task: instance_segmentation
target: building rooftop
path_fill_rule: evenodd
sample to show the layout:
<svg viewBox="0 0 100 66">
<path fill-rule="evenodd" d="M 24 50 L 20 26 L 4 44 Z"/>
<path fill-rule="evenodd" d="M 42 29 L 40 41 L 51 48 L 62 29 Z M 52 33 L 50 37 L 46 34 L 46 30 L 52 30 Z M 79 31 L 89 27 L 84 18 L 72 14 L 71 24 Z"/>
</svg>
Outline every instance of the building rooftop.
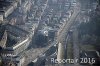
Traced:
<svg viewBox="0 0 100 66">
<path fill-rule="evenodd" d="M 7 34 L 6 38 L 7 36 L 7 41 L 5 41 L 6 45 L 6 47 L 11 47 L 22 41 L 24 41 L 28 36 L 28 32 L 15 26 L 13 26 L 9 24 L 8 25 L 2 26 L 1 25 L 0 31 L 0 38 L 2 39 L 6 29 Z M 5 26 L 5 29 L 1 29 L 2 28 L 4 28 Z M 0 43 L 2 41 L 1 39 Z"/>
<path fill-rule="evenodd" d="M 0 14 L 4 16 L 5 17 L 6 17 L 14 11 L 14 10 L 17 6 L 17 2 L 16 1 L 8 2 L 4 1 L 0 1 Z"/>
</svg>

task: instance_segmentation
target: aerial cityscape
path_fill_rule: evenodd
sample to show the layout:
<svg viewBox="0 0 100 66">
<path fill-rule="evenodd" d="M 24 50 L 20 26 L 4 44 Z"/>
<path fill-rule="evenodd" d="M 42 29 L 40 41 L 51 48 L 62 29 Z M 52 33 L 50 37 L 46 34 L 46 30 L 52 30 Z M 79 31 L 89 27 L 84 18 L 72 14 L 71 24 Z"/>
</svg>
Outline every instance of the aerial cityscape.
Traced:
<svg viewBox="0 0 100 66">
<path fill-rule="evenodd" d="M 0 0 L 0 66 L 100 66 L 100 0 Z"/>
</svg>

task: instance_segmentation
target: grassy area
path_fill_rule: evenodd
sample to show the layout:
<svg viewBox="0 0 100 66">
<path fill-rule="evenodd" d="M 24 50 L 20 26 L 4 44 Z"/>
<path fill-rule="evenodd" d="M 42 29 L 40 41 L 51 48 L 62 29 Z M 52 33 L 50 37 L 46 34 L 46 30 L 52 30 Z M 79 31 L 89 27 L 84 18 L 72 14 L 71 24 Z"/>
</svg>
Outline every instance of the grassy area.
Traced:
<svg viewBox="0 0 100 66">
<path fill-rule="evenodd" d="M 67 59 L 73 59 L 73 44 L 70 42 L 68 42 L 67 47 Z"/>
<path fill-rule="evenodd" d="M 86 51 L 90 51 L 95 50 L 95 47 L 92 45 L 82 45 L 81 44 L 80 49 Z"/>
</svg>

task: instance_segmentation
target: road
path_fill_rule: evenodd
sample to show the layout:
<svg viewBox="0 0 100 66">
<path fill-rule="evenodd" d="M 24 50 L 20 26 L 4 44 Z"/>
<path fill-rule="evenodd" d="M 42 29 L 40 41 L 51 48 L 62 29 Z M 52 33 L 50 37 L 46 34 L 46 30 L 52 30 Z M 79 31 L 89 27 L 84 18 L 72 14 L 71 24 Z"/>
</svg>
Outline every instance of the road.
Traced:
<svg viewBox="0 0 100 66">
<path fill-rule="evenodd" d="M 34 60 L 39 56 L 41 56 L 41 54 L 45 53 L 48 49 L 56 44 L 58 43 L 56 42 L 60 42 L 58 41 L 63 42 L 67 40 L 65 39 L 68 32 L 71 26 L 76 18 L 80 11 L 79 12 L 78 7 L 75 7 L 74 12 L 68 22 L 67 21 L 62 31 L 58 37 L 57 35 L 57 40 L 56 40 L 53 42 L 48 46 L 43 48 L 31 49 L 26 52 L 25 53 L 28 58 L 27 61 L 27 63 L 32 62 L 30 61 Z M 26 66 L 25 64 L 24 66 Z M 77 10 L 78 10 L 78 11 L 77 12 Z M 42 15 L 43 15 L 43 14 L 42 13 Z M 41 18 L 40 17 L 40 19 L 41 19 Z"/>
<path fill-rule="evenodd" d="M 77 15 L 81 12 L 76 10 L 79 8 L 76 7 L 73 14 L 68 22 L 66 22 L 66 24 L 59 36 L 57 36 L 57 40 L 56 40 L 50 44 L 50 45 L 47 49 L 47 50 L 46 49 L 42 55 L 45 54 L 45 53 L 49 48 L 50 50 L 50 47 L 55 46 L 53 45 L 57 44 L 57 42 L 61 41 L 59 42 L 63 42 L 67 40 L 65 39 L 68 32 L 73 23 L 73 21 L 74 23 L 77 16 Z M 71 65 L 70 63 L 69 66 Z M 41 55 L 40 54 L 40 56 L 41 56 Z M 46 57 L 45 56 L 45 58 L 46 58 Z"/>
<path fill-rule="evenodd" d="M 77 5 L 74 9 L 74 12 L 68 22 L 67 21 L 63 29 L 62 28 L 62 32 L 57 36 L 57 42 L 61 42 L 62 43 L 66 41 L 66 39 L 65 39 L 67 35 L 70 28 L 75 21 L 76 18 L 80 12 L 80 10 L 78 6 Z"/>
<path fill-rule="evenodd" d="M 45 52 L 45 50 L 47 50 L 49 46 L 48 47 L 40 48 L 36 48 L 34 49 L 32 48 L 28 50 L 26 50 L 22 53 L 20 54 L 23 55 L 26 57 L 25 64 L 24 62 L 23 66 L 27 66 L 27 64 L 34 60 L 36 57 L 40 55 L 40 54 Z M 46 2 L 44 7 L 42 12 L 41 13 L 38 18 L 39 18 L 39 22 L 40 21 L 43 14 L 44 14 L 45 10 L 48 5 L 48 0 L 45 0 Z M 38 10 L 39 10 L 40 6 L 39 7 L 40 4 L 39 4 L 37 5 L 38 4 L 33 4 L 33 6 L 38 6 Z M 37 16 L 36 12 L 34 16 L 35 16 L 35 19 L 37 17 L 36 14 Z M 42 5 L 43 5 L 45 4 L 43 3 L 42 2 L 41 5 Z M 42 0 L 38 0 L 38 2 L 40 1 Z M 41 8 L 43 7 L 41 6 Z M 36 9 L 36 11 L 37 11 L 37 10 Z M 33 16 L 32 15 L 32 17 L 33 17 Z"/>
</svg>

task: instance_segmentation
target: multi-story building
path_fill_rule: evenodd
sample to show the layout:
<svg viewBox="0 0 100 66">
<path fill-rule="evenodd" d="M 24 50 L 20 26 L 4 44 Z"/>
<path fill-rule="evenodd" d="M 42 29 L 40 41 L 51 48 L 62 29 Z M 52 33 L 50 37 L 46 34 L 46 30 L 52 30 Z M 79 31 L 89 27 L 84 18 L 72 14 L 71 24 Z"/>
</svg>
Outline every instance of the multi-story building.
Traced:
<svg viewBox="0 0 100 66">
<path fill-rule="evenodd" d="M 35 29 L 38 27 L 38 23 L 32 23 L 32 20 L 30 24 L 26 24 L 28 23 L 26 22 L 28 19 L 27 20 L 28 14 L 30 11 L 31 6 L 32 4 L 32 0 L 0 0 L 0 55 L 2 58 L 3 64 L 5 64 L 4 66 L 8 65 L 9 66 L 15 65 L 16 66 L 22 66 L 22 62 L 23 64 L 25 59 L 24 57 L 26 57 L 21 54 L 29 45 L 31 41 L 32 37 L 34 34 Z M 20 26 L 22 26 L 23 24 L 24 28 Z M 27 26 L 31 25 L 30 26 L 30 27 Z"/>
<path fill-rule="evenodd" d="M 3 21 L 14 11 L 17 7 L 18 2 L 16 1 L 9 1 L 3 0 L 1 1 L 0 2 L 0 20 Z"/>
<path fill-rule="evenodd" d="M 1 40 L 0 41 L 1 51 L 0 49 L 0 54 L 2 57 L 3 61 L 5 61 L 5 59 L 7 63 L 7 58 L 9 60 L 11 60 L 10 56 L 11 57 L 13 58 L 11 59 L 17 59 L 19 57 L 20 58 L 19 54 L 26 49 L 29 45 L 31 40 L 29 36 L 29 33 L 26 31 L 15 26 L 13 26 L 9 24 L 5 25 L 2 27 L 6 29 L 3 30 L 1 31 L 5 33 L 3 34 Z M 14 60 L 11 62 L 16 62 Z M 14 57 L 19 56 L 16 58 Z M 16 60 L 19 61 L 21 60 Z"/>
</svg>

